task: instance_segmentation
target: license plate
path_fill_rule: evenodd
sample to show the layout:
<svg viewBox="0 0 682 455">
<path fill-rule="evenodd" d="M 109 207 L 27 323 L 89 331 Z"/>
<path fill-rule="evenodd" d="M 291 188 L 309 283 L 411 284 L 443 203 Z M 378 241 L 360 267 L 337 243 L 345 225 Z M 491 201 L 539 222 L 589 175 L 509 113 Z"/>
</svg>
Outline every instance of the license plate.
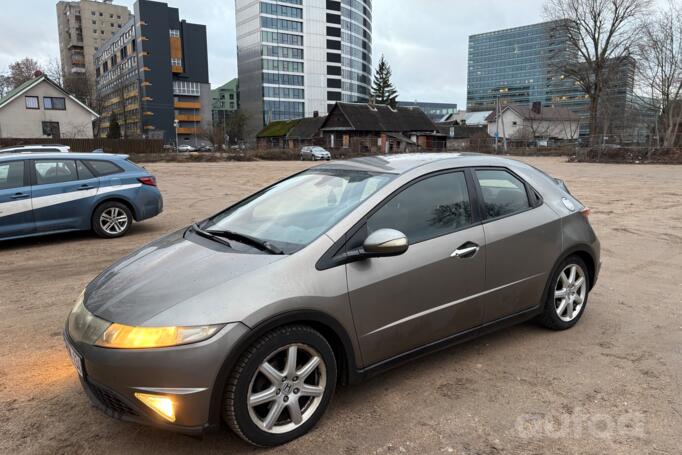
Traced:
<svg viewBox="0 0 682 455">
<path fill-rule="evenodd" d="M 83 360 L 79 353 L 71 346 L 69 342 L 65 338 L 65 343 L 68 353 L 73 365 L 77 371 L 80 377 L 84 376 Z"/>
</svg>

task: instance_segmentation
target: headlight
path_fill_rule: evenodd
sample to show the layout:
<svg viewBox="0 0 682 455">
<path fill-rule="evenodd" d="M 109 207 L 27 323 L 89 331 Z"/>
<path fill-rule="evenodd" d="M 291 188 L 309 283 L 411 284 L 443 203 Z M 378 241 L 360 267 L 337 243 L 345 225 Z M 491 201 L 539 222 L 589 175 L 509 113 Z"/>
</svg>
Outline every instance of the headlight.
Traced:
<svg viewBox="0 0 682 455">
<path fill-rule="evenodd" d="M 116 323 L 112 323 L 104 332 L 95 344 L 100 347 L 126 349 L 158 348 L 182 345 L 203 341 L 215 335 L 224 325 L 218 325 L 187 327 L 142 327 L 128 326 Z"/>
<path fill-rule="evenodd" d="M 86 309 L 84 305 L 84 290 L 80 295 L 68 318 L 68 332 L 71 338 L 75 341 L 83 342 L 89 344 L 93 344 L 104 332 L 111 323 L 95 316 Z"/>
</svg>

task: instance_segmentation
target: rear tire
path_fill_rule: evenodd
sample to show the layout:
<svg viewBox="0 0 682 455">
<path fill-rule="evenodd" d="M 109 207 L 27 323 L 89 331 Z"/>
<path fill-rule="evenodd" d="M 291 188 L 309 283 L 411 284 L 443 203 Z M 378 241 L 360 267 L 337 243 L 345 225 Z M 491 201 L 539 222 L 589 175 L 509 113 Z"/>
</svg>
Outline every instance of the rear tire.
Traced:
<svg viewBox="0 0 682 455">
<path fill-rule="evenodd" d="M 97 207 L 93 214 L 91 222 L 93 231 L 100 237 L 110 239 L 122 237 L 128 232 L 133 222 L 133 217 L 129 208 L 120 202 L 110 201 L 103 203 Z"/>
<path fill-rule="evenodd" d="M 553 330 L 565 330 L 574 326 L 581 319 L 586 307 L 590 289 L 590 281 L 589 270 L 583 260 L 578 256 L 573 255 L 567 258 L 559 265 L 550 278 L 550 282 L 542 314 L 537 321 L 544 326 Z"/>
<path fill-rule="evenodd" d="M 237 363 L 226 384 L 222 410 L 223 419 L 236 434 L 253 445 L 266 447 L 284 444 L 305 434 L 313 428 L 325 412 L 336 386 L 337 368 L 333 350 L 325 338 L 318 332 L 308 326 L 296 325 L 278 328 L 266 334 L 249 347 Z"/>
</svg>

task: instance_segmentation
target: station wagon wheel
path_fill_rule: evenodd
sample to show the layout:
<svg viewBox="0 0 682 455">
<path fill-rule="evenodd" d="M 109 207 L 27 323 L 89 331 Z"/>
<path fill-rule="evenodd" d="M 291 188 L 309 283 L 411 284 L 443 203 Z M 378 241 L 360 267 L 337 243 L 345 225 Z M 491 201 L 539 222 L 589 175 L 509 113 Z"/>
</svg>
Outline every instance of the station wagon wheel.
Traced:
<svg viewBox="0 0 682 455">
<path fill-rule="evenodd" d="M 547 298 L 544 305 L 543 312 L 539 319 L 540 323 L 549 328 L 556 330 L 565 330 L 576 324 L 584 312 L 586 307 L 590 288 L 590 277 L 585 263 L 579 256 L 570 256 L 561 263 L 550 278 L 550 281 Z"/>
<path fill-rule="evenodd" d="M 309 327 L 296 325 L 279 328 L 265 335 L 253 344 L 243 355 L 228 380 L 225 391 L 223 411 L 223 418 L 235 433 L 250 443 L 261 446 L 272 446 L 286 443 L 308 432 L 321 417 L 326 409 L 336 384 L 336 363 L 333 350 L 327 341 L 320 333 Z"/>
<path fill-rule="evenodd" d="M 125 230 L 128 226 L 129 220 L 126 214 L 119 207 L 111 207 L 103 212 L 100 217 L 100 225 L 105 232 L 112 235 L 116 235 Z"/>
<path fill-rule="evenodd" d="M 123 236 L 129 229 L 132 223 L 132 215 L 129 209 L 124 204 L 114 201 L 110 201 L 102 204 L 94 211 L 92 222 L 93 230 L 100 236 L 106 238 L 114 238 Z"/>
</svg>

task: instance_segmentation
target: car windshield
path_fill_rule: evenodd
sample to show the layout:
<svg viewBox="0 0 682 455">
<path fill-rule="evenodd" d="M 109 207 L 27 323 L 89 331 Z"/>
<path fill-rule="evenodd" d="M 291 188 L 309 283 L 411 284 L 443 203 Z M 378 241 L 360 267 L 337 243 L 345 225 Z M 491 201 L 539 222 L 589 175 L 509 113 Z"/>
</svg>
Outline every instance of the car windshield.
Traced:
<svg viewBox="0 0 682 455">
<path fill-rule="evenodd" d="M 311 169 L 276 184 L 217 215 L 207 221 L 202 228 L 210 232 L 228 231 L 247 235 L 275 245 L 286 253 L 292 253 L 306 246 L 329 229 L 370 196 L 394 178 L 392 174 L 345 170 L 321 169 Z"/>
</svg>

